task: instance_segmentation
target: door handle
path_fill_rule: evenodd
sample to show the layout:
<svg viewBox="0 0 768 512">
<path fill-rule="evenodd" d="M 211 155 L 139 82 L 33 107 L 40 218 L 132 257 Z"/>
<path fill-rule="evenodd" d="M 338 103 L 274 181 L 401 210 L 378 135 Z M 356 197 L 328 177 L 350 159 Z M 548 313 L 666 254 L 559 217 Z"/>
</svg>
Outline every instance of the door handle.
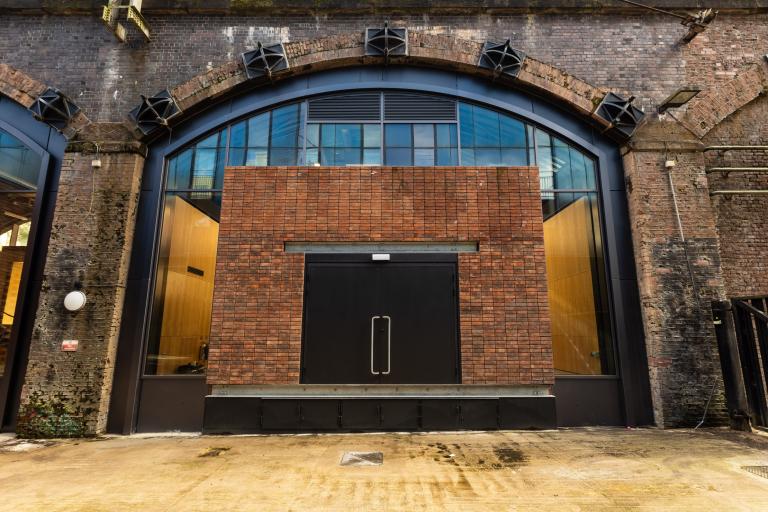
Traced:
<svg viewBox="0 0 768 512">
<path fill-rule="evenodd" d="M 391 372 L 391 326 L 392 324 L 391 317 L 387 316 L 380 317 L 387 320 L 387 370 L 380 373 L 383 375 L 389 375 Z"/>
<path fill-rule="evenodd" d="M 371 335 L 370 358 L 370 370 L 373 375 L 378 375 L 381 373 L 374 370 L 374 346 L 375 330 L 374 325 L 376 319 L 381 318 L 380 316 L 371 316 Z"/>
</svg>

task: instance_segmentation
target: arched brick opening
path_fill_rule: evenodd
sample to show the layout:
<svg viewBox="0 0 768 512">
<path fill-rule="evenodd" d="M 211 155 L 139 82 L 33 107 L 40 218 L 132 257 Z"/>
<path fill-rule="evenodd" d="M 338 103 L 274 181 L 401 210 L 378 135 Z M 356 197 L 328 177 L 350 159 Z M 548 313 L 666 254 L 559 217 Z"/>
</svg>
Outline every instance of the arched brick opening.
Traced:
<svg viewBox="0 0 768 512">
<path fill-rule="evenodd" d="M 681 124 L 695 135 L 699 139 L 704 139 L 714 128 L 755 99 L 768 93 L 768 65 L 762 63 L 749 66 L 727 83 L 721 84 L 702 91 L 689 104 L 685 114 L 680 120 Z"/>
<path fill-rule="evenodd" d="M 387 64 L 420 66 L 460 72 L 469 76 L 478 76 L 500 84 L 518 88 L 548 99 L 592 121 L 607 131 L 612 124 L 597 114 L 598 108 L 609 91 L 594 86 L 560 69 L 527 56 L 516 78 L 503 75 L 495 76 L 493 71 L 478 66 L 484 43 L 442 35 L 435 35 L 414 31 L 408 31 L 408 54 L 403 56 L 391 56 L 385 61 L 384 57 L 366 55 L 365 40 L 363 32 L 353 32 L 307 41 L 288 42 L 283 44 L 289 67 L 266 78 L 249 79 L 240 59 L 229 61 L 168 90 L 183 113 L 174 122 L 184 119 L 228 94 L 312 73 L 346 67 Z"/>
</svg>

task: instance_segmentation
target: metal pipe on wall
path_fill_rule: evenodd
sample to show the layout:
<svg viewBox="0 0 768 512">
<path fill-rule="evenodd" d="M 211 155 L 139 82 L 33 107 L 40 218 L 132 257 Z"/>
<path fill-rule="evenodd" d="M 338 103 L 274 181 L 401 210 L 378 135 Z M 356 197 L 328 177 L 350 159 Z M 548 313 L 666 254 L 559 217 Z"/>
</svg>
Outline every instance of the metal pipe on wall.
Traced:
<svg viewBox="0 0 768 512">
<path fill-rule="evenodd" d="M 710 192 L 710 196 L 717 195 L 763 195 L 768 194 L 768 189 L 753 189 L 751 190 L 748 189 L 744 190 L 715 190 Z"/>
</svg>

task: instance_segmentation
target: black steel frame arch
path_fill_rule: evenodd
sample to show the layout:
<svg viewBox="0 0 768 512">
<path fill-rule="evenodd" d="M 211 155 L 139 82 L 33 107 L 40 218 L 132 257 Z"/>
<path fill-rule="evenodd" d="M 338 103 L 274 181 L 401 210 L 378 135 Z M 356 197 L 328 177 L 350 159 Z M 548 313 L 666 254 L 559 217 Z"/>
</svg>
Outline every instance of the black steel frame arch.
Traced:
<svg viewBox="0 0 768 512">
<path fill-rule="evenodd" d="M 35 119 L 28 110 L 11 100 L 0 95 L 0 128 L 13 136 L 41 158 L 41 163 L 32 218 L 33 229 L 28 240 L 28 249 L 25 255 L 18 301 L 21 317 L 19 324 L 13 326 L 11 337 L 11 350 L 8 355 L 10 363 L 7 367 L 11 373 L 0 381 L 0 429 L 12 431 L 15 426 L 21 390 L 25 378 L 28 353 L 35 318 L 56 197 L 61 160 L 66 144 L 64 136 L 48 125 Z"/>
<path fill-rule="evenodd" d="M 234 121 L 281 104 L 323 94 L 365 89 L 378 90 L 404 90 L 446 95 L 496 109 L 542 127 L 567 140 L 594 157 L 598 163 L 598 185 L 603 235 L 606 247 L 606 261 L 613 333 L 617 349 L 624 417 L 626 425 L 649 424 L 653 422 L 647 365 L 621 159 L 616 143 L 604 136 L 588 121 L 557 105 L 529 93 L 492 84 L 484 80 L 456 73 L 422 68 L 389 66 L 349 68 L 316 73 L 240 93 L 220 101 L 175 127 L 166 137 L 160 137 L 151 144 L 145 167 L 118 349 L 117 364 L 108 429 L 112 432 L 132 432 L 135 427 L 144 344 L 148 334 L 157 252 L 158 232 L 165 181 L 165 163 L 169 156 L 207 133 Z M 611 377 L 593 377 L 598 380 Z"/>
</svg>

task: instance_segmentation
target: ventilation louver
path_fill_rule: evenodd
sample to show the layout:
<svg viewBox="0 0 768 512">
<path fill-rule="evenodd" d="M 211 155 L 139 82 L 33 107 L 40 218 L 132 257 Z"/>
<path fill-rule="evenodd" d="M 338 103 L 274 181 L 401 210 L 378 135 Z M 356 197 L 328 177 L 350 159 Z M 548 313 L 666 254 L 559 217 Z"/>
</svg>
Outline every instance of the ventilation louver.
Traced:
<svg viewBox="0 0 768 512">
<path fill-rule="evenodd" d="M 58 90 L 54 88 L 49 88 L 43 92 L 29 108 L 35 118 L 48 124 L 59 130 L 63 130 L 69 122 L 80 110 L 70 99 Z"/>
<path fill-rule="evenodd" d="M 452 99 L 418 94 L 402 93 L 385 93 L 384 97 L 385 120 L 390 121 L 400 120 L 405 121 L 456 121 L 456 102 Z"/>
<path fill-rule="evenodd" d="M 621 138 L 626 139 L 630 138 L 638 126 L 644 115 L 643 111 L 632 105 L 634 97 L 625 100 L 621 97 L 613 93 L 609 92 L 604 98 L 596 111 L 597 115 L 608 121 L 612 124 L 612 132 Z"/>
<path fill-rule="evenodd" d="M 504 74 L 514 78 L 518 76 L 526 56 L 524 52 L 511 47 L 509 38 L 503 43 L 489 42 L 485 42 L 478 64 L 479 67 L 492 70 L 495 77 Z"/>
<path fill-rule="evenodd" d="M 285 51 L 282 44 L 277 44 L 270 46 L 264 46 L 258 41 L 257 48 L 251 51 L 243 53 L 241 56 L 248 79 L 264 77 L 271 78 L 273 73 L 288 69 L 288 62 L 285 55 Z"/>
<path fill-rule="evenodd" d="M 308 105 L 308 121 L 379 121 L 381 117 L 381 95 L 375 91 L 368 93 L 358 93 L 339 95 L 309 100 Z"/>
<path fill-rule="evenodd" d="M 167 127 L 170 120 L 175 117 L 181 114 L 181 110 L 170 92 L 166 89 L 157 93 L 153 97 L 148 97 L 141 95 L 142 100 L 141 104 L 132 110 L 129 115 L 139 129 L 144 135 L 148 135 L 161 127 Z"/>
<path fill-rule="evenodd" d="M 366 55 L 375 56 L 383 56 L 387 59 L 391 56 L 404 56 L 408 54 L 408 40 L 407 29 L 403 28 L 390 28 L 386 22 L 383 28 L 367 28 L 365 32 L 365 45 Z"/>
</svg>

